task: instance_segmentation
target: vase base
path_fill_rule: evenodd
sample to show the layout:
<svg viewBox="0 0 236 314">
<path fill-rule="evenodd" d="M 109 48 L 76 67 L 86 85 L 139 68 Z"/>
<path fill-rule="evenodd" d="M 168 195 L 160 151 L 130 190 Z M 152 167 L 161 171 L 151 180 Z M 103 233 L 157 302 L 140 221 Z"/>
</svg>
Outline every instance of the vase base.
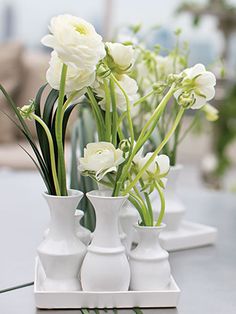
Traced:
<svg viewBox="0 0 236 314">
<path fill-rule="evenodd" d="M 43 291 L 42 287 L 45 279 L 45 275 L 37 257 L 36 259 L 34 291 L 36 307 L 42 309 L 78 309 L 85 308 L 92 309 L 96 308 L 100 309 L 109 308 L 107 309 L 118 308 L 132 308 L 136 307 L 145 308 L 161 308 L 176 307 L 178 303 L 180 294 L 180 290 L 172 276 L 170 285 L 167 290 L 149 291 L 137 291 L 115 292 L 96 292 L 74 291 L 68 291 L 64 292 L 56 291 Z"/>
<path fill-rule="evenodd" d="M 80 279 L 62 280 L 57 280 L 46 278 L 43 283 L 42 286 L 42 290 L 45 291 L 56 291 L 60 292 L 67 291 L 77 291 L 81 290 L 81 286 L 79 280 Z"/>
</svg>

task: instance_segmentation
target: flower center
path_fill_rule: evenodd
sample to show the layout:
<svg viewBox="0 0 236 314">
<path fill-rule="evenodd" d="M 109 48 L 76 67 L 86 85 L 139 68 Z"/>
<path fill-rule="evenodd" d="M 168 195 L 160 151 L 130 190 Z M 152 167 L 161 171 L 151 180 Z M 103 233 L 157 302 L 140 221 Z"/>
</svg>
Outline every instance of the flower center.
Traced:
<svg viewBox="0 0 236 314">
<path fill-rule="evenodd" d="M 77 25 L 74 25 L 76 31 L 80 33 L 82 35 L 87 35 L 88 34 L 88 30 L 84 25 L 80 24 L 75 24 Z"/>
</svg>

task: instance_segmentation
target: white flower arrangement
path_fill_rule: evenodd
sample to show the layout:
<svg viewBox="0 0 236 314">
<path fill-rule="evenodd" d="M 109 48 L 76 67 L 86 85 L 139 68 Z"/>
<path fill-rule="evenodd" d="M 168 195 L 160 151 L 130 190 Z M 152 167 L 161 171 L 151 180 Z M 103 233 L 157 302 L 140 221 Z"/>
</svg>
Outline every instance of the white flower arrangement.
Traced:
<svg viewBox="0 0 236 314">
<path fill-rule="evenodd" d="M 206 70 L 204 66 L 199 64 L 191 68 L 185 68 L 183 63 L 177 53 L 168 57 L 162 57 L 138 45 L 130 45 L 118 43 L 104 43 L 91 24 L 82 19 L 69 15 L 60 15 L 52 19 L 49 27 L 51 34 L 46 35 L 42 40 L 43 44 L 53 49 L 50 65 L 46 77 L 48 82 L 52 89 L 49 100 L 46 101 L 43 115 L 40 110 L 40 99 L 44 86 L 39 92 L 34 101 L 29 105 L 17 110 L 15 105 L 10 104 L 16 113 L 24 133 L 31 143 L 31 139 L 23 119 L 27 118 L 36 120 L 41 153 L 34 149 L 39 164 L 38 168 L 48 188 L 49 194 L 62 195 L 67 195 L 65 162 L 64 155 L 64 137 L 69 115 L 80 97 L 84 96 L 93 115 L 98 137 L 98 142 L 88 144 L 79 162 L 79 169 L 83 175 L 89 176 L 112 190 L 112 196 L 129 195 L 129 199 L 140 213 L 141 224 L 148 226 L 161 225 L 165 208 L 164 189 L 170 165 L 169 157 L 162 152 L 177 129 L 186 110 L 190 108 L 195 109 L 203 108 L 212 119 L 217 114 L 208 107 L 202 107 L 214 97 L 215 76 Z M 178 103 L 177 112 L 169 128 L 163 135 L 160 142 L 152 151 L 143 156 L 142 151 L 145 144 L 149 141 L 167 106 L 172 106 L 175 98 Z M 156 99 L 149 110 L 145 110 L 146 115 L 146 121 L 140 125 L 138 131 L 135 131 L 134 120 L 134 111 L 145 103 L 148 105 L 151 98 Z M 161 203 L 161 211 L 157 221 L 154 221 L 149 195 L 155 189 L 159 192 Z M 147 79 L 143 86 L 142 73 L 137 74 L 139 62 L 144 65 L 150 88 L 147 92 Z M 57 104 L 56 111 L 53 105 Z"/>
</svg>

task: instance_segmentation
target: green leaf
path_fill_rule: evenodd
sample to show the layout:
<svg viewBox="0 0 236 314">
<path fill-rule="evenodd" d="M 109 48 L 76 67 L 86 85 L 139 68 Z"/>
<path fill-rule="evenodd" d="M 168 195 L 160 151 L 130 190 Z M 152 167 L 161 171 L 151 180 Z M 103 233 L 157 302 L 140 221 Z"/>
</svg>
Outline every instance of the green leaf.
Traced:
<svg viewBox="0 0 236 314">
<path fill-rule="evenodd" d="M 41 176 L 44 182 L 49 193 L 50 193 L 50 188 L 46 179 L 43 172 L 38 164 L 31 154 L 21 145 L 19 143 L 19 145 L 24 152 L 28 155 L 35 165 Z"/>
<path fill-rule="evenodd" d="M 30 137 L 31 135 L 30 131 L 29 129 L 21 115 L 16 105 L 11 97 L 6 91 L 2 85 L 0 83 L 0 89 L 5 97 L 12 110 L 13 110 L 17 117 L 20 123 L 25 131 L 26 132 L 27 132 Z"/>
<path fill-rule="evenodd" d="M 43 117 L 44 122 L 48 125 L 49 129 L 51 129 L 52 122 L 52 118 L 54 106 L 59 96 L 59 94 L 58 90 L 52 89 L 49 94 L 46 100 L 44 108 Z"/>
<path fill-rule="evenodd" d="M 73 110 L 77 104 L 71 104 L 66 110 L 64 114 L 63 121 L 63 127 L 62 131 L 63 139 L 63 145 L 65 141 L 65 139 L 66 131 L 69 118 Z"/>
<path fill-rule="evenodd" d="M 49 129 L 51 129 L 51 121 L 53 108 L 56 101 L 58 97 L 58 91 L 54 90 L 55 89 L 51 90 L 45 102 L 44 108 L 43 117 L 41 116 L 40 105 L 41 98 L 43 90 L 45 89 L 46 85 L 45 85 L 40 88 L 40 89 L 35 99 L 35 112 L 38 116 L 42 118 L 44 122 L 48 125 Z M 36 128 L 40 147 L 45 163 L 46 163 L 50 173 L 51 173 L 51 166 L 50 153 L 47 135 L 46 135 L 45 131 L 41 125 L 36 121 L 35 122 Z"/>
<path fill-rule="evenodd" d="M 0 111 L 8 117 L 11 122 L 15 124 L 15 125 L 26 138 L 31 146 L 39 163 L 40 167 L 42 171 L 40 173 L 44 181 L 44 183 L 46 179 L 47 185 L 45 182 L 47 189 L 48 187 L 48 191 L 50 194 L 54 194 L 54 187 L 52 178 L 50 178 L 48 170 L 40 153 L 37 148 L 37 147 L 31 137 L 21 126 L 17 124 L 17 122 L 12 119 L 8 114 L 2 111 Z M 42 175 L 43 172 L 43 177 Z"/>
</svg>

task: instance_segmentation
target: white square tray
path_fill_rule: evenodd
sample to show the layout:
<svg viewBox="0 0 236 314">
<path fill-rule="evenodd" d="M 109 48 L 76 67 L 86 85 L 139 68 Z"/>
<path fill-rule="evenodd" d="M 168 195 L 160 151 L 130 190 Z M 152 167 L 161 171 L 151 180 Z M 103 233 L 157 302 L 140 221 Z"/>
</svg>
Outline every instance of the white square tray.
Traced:
<svg viewBox="0 0 236 314">
<path fill-rule="evenodd" d="M 146 291 L 108 292 L 85 292 L 81 291 L 65 292 L 53 292 L 42 291 L 40 286 L 45 278 L 44 272 L 37 257 L 36 259 L 34 289 L 36 307 L 42 309 L 76 309 L 87 308 L 89 309 L 96 308 L 100 309 L 105 308 L 133 308 L 137 307 L 142 308 L 150 308 L 175 307 L 177 306 L 180 294 L 180 290 L 172 276 L 170 285 L 168 290 L 153 291 L 153 292 Z"/>
<path fill-rule="evenodd" d="M 182 221 L 180 226 L 177 231 L 164 231 L 160 236 L 160 240 L 162 245 L 166 250 L 171 251 L 186 249 L 209 245 L 215 243 L 217 238 L 217 229 L 214 227 L 187 221 Z"/>
</svg>

